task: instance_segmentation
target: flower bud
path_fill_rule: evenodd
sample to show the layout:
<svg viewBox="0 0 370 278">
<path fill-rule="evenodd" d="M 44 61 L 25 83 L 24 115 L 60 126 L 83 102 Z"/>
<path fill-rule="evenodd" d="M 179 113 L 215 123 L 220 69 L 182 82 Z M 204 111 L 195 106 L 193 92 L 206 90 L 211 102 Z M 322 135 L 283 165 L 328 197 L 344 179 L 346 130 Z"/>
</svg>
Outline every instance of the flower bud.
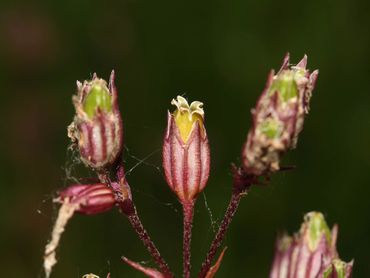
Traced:
<svg viewBox="0 0 370 278">
<path fill-rule="evenodd" d="M 91 81 L 84 81 L 84 83 L 77 82 L 77 86 L 78 90 L 77 95 L 73 97 L 73 102 L 76 110 L 76 114 L 74 120 L 68 128 L 68 136 L 71 138 L 72 142 L 77 144 L 79 149 L 81 160 L 87 165 L 93 168 L 97 169 L 105 167 L 114 163 L 122 151 L 122 121 L 118 106 L 117 91 L 114 82 L 114 71 L 112 71 L 108 87 L 105 80 L 98 78 L 95 73 Z"/>
<path fill-rule="evenodd" d="M 270 273 L 270 278 L 287 278 L 291 277 L 302 278 L 317 278 L 342 277 L 344 278 L 351 277 L 352 267 L 352 262 L 346 263 L 340 260 L 336 248 L 337 230 L 337 226 L 333 227 L 332 232 L 328 227 L 322 214 L 318 212 L 309 212 L 305 217 L 299 233 L 292 237 L 285 235 L 277 240 L 275 256 L 271 272 Z"/>
<path fill-rule="evenodd" d="M 203 103 L 196 101 L 192 102 L 189 107 L 188 101 L 179 95 L 176 100 L 172 100 L 171 104 L 175 105 L 177 109 L 172 114 L 168 112 L 168 123 L 163 146 L 163 164 L 166 180 L 171 189 L 175 192 L 181 202 L 193 201 L 199 193 L 203 190 L 208 180 L 210 168 L 210 154 L 208 140 L 204 124 L 204 118 Z"/>
<path fill-rule="evenodd" d="M 101 213 L 110 210 L 115 204 L 115 197 L 112 189 L 104 184 L 98 184 L 86 185 L 76 184 L 68 187 L 59 194 L 61 203 L 68 199 L 69 203 L 74 204 L 78 204 L 76 211 L 83 214 L 91 215 Z"/>
<path fill-rule="evenodd" d="M 299 134 L 303 128 L 304 116 L 309 110 L 309 102 L 318 74 L 317 70 L 311 74 L 306 68 L 307 60 L 306 56 L 295 66 L 289 66 L 289 55 L 287 55 L 279 72 L 275 75 L 273 70 L 269 75 L 267 84 L 255 107 L 252 111 L 253 125 L 248 134 L 247 139 L 242 151 L 243 167 L 247 174 L 260 175 L 279 170 L 279 166 L 280 156 L 286 151 L 290 149 L 295 148 Z"/>
</svg>

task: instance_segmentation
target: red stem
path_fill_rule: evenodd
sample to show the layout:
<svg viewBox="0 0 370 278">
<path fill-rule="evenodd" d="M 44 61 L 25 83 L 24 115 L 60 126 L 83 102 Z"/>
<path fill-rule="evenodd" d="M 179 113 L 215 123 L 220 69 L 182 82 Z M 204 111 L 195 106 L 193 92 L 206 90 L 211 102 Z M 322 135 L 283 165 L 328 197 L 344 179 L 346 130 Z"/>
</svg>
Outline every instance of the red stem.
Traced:
<svg viewBox="0 0 370 278">
<path fill-rule="evenodd" d="M 194 201 L 191 201 L 191 202 L 183 204 L 183 277 L 185 278 L 189 278 L 190 276 L 191 262 L 191 245 L 192 229 L 194 205 Z"/>
<path fill-rule="evenodd" d="M 146 248 L 153 258 L 166 278 L 171 278 L 175 276 L 171 273 L 171 272 L 168 265 L 165 261 L 160 254 L 160 253 L 146 231 L 142 224 L 138 215 L 135 206 L 133 214 L 127 215 L 129 221 L 143 243 Z"/>
<path fill-rule="evenodd" d="M 212 243 L 208 252 L 205 260 L 202 265 L 201 270 L 198 276 L 200 278 L 205 278 L 209 270 L 217 252 L 221 245 L 225 237 L 226 233 L 239 205 L 241 198 L 246 194 L 246 190 L 234 190 L 233 192 L 227 209 L 218 231 Z"/>
<path fill-rule="evenodd" d="M 112 188 L 115 192 L 116 198 L 120 208 L 120 212 L 125 215 L 128 219 L 131 225 L 146 248 L 157 264 L 163 274 L 165 278 L 170 278 L 174 277 L 168 265 L 161 255 L 159 251 L 145 229 L 139 217 L 135 206 L 131 198 L 126 198 L 122 195 L 131 196 L 131 195 L 127 193 L 131 191 L 129 185 L 125 179 L 125 174 L 123 166 L 121 161 L 118 166 L 116 170 L 116 176 L 121 188 Z M 125 194 L 122 193 L 126 192 Z"/>
</svg>

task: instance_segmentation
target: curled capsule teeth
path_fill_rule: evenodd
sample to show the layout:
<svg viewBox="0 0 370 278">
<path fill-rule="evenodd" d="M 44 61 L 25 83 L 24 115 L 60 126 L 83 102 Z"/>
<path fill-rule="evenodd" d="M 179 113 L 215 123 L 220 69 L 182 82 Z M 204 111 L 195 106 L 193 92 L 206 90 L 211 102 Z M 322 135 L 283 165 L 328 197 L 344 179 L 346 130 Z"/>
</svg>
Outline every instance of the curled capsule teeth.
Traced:
<svg viewBox="0 0 370 278">
<path fill-rule="evenodd" d="M 173 99 L 171 103 L 176 106 L 176 110 L 172 113 L 168 113 L 168 121 L 163 146 L 163 164 L 166 180 L 171 189 L 174 191 L 181 202 L 188 202 L 194 200 L 199 193 L 203 190 L 206 185 L 209 176 L 210 164 L 210 154 L 208 140 L 204 124 L 204 114 L 203 105 L 200 101 L 195 101 L 190 104 L 182 97 L 178 95 L 177 99 Z"/>
</svg>

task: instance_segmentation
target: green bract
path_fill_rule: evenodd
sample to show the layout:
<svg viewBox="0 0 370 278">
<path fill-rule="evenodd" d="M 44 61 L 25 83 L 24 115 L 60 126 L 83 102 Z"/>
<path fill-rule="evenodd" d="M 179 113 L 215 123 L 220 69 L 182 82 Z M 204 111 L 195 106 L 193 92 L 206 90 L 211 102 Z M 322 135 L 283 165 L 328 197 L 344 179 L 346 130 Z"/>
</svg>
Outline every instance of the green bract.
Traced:
<svg viewBox="0 0 370 278">
<path fill-rule="evenodd" d="M 96 84 L 91 87 L 90 91 L 86 97 L 83 104 L 83 108 L 86 114 L 87 114 L 89 118 L 93 118 L 98 108 L 105 112 L 110 112 L 112 109 L 112 100 L 110 95 L 108 89 L 100 84 Z"/>
</svg>

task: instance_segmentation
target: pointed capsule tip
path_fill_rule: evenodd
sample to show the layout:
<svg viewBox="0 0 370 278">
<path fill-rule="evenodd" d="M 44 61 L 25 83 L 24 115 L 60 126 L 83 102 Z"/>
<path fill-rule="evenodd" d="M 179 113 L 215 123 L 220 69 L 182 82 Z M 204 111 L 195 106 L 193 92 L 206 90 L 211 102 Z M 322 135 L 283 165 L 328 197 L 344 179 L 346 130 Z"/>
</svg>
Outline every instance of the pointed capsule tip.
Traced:
<svg viewBox="0 0 370 278">
<path fill-rule="evenodd" d="M 331 246 L 332 250 L 336 250 L 336 246 L 338 235 L 338 224 L 334 224 L 333 228 L 332 226 L 331 235 Z"/>
<path fill-rule="evenodd" d="M 117 93 L 115 87 L 115 71 L 116 70 L 112 69 L 109 80 L 109 89 L 113 94 L 113 90 L 115 95 Z"/>
<path fill-rule="evenodd" d="M 82 87 L 82 83 L 81 82 L 77 80 L 76 83 L 78 91 L 80 91 Z"/>
<path fill-rule="evenodd" d="M 280 69 L 279 72 L 288 68 L 290 59 L 290 54 L 291 53 L 287 52 L 284 58 Z"/>
<path fill-rule="evenodd" d="M 313 88 L 315 87 L 319 72 L 319 70 L 315 70 L 310 74 L 309 78 L 312 89 Z"/>
<path fill-rule="evenodd" d="M 110 80 L 109 78 L 110 84 L 113 83 L 114 83 L 115 77 L 115 71 L 113 68 L 110 75 Z"/>
<path fill-rule="evenodd" d="M 301 68 L 306 69 L 307 63 L 307 56 L 305 53 L 304 56 L 301 60 L 296 66 L 297 67 Z"/>
<path fill-rule="evenodd" d="M 311 73 L 310 78 L 312 81 L 316 81 L 317 78 L 319 74 L 319 70 L 317 69 L 315 70 Z"/>
<path fill-rule="evenodd" d="M 169 112 L 171 111 L 167 111 L 167 125 L 165 133 L 165 139 L 166 141 L 169 137 L 171 129 L 172 121 L 173 121 L 173 117 L 171 113 Z"/>
<path fill-rule="evenodd" d="M 260 97 L 261 98 L 264 94 L 268 93 L 268 87 L 269 89 L 273 81 L 275 74 L 275 70 L 271 69 L 273 70 L 270 70 L 269 75 L 268 73 L 266 84 L 264 89 Z"/>
</svg>

